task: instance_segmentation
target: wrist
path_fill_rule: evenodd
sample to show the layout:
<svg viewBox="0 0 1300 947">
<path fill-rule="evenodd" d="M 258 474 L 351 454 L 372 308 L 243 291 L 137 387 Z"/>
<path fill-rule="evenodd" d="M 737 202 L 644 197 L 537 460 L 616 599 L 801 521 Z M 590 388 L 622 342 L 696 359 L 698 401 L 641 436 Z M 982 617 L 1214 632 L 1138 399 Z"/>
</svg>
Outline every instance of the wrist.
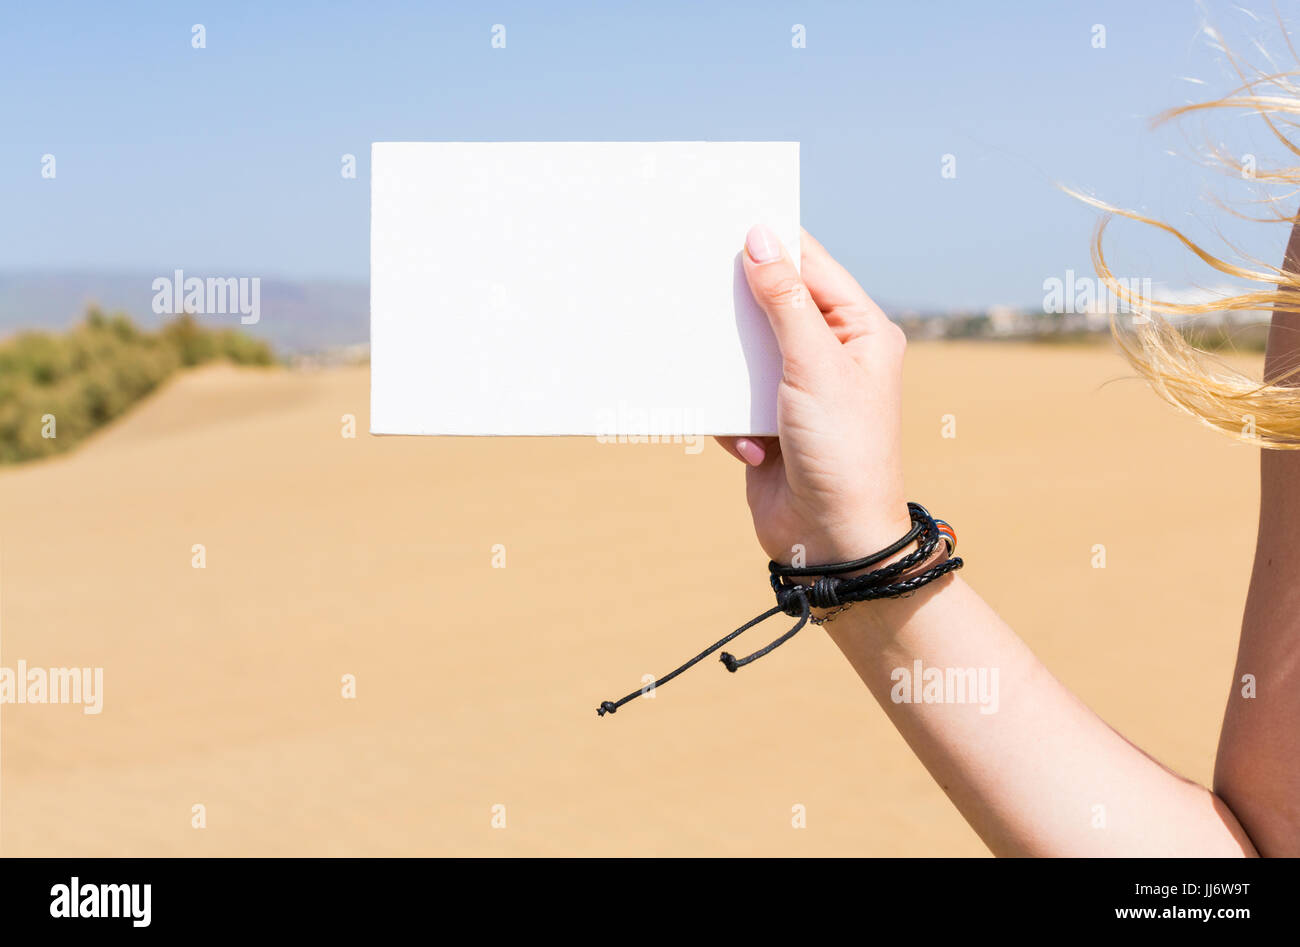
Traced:
<svg viewBox="0 0 1300 947">
<path fill-rule="evenodd" d="M 891 516 L 883 517 L 878 513 L 871 517 L 847 514 L 841 523 L 809 536 L 806 541 L 793 546 L 789 557 L 777 561 L 781 564 L 804 568 L 850 562 L 876 554 L 894 545 L 911 532 L 914 525 L 907 505 L 903 502 Z M 889 564 L 915 551 L 915 545 L 910 543 L 865 568 L 841 574 L 845 577 L 862 574 Z"/>
</svg>

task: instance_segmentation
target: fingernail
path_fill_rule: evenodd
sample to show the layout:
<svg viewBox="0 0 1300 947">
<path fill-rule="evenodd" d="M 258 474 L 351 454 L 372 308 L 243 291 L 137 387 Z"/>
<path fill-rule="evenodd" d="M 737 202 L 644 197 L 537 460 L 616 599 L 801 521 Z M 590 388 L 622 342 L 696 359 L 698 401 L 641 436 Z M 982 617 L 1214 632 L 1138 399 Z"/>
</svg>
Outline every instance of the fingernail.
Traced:
<svg viewBox="0 0 1300 947">
<path fill-rule="evenodd" d="M 745 438 L 739 438 L 735 445 L 737 451 L 746 463 L 756 467 L 762 464 L 765 458 L 765 450 L 760 444 Z"/>
<path fill-rule="evenodd" d="M 758 224 L 751 228 L 746 237 L 745 245 L 748 254 L 755 263 L 763 264 L 773 262 L 781 258 L 782 252 L 780 241 L 770 229 L 762 224 Z"/>
</svg>

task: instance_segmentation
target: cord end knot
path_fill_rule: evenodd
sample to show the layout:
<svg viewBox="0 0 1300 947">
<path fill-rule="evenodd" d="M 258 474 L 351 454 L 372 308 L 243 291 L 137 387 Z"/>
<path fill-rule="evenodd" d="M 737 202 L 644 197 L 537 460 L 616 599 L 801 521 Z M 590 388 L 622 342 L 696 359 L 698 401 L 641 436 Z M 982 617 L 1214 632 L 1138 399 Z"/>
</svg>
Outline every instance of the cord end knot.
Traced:
<svg viewBox="0 0 1300 947">
<path fill-rule="evenodd" d="M 617 712 L 617 705 L 612 701 L 606 700 L 601 703 L 597 710 L 597 714 L 602 717 L 607 713 L 611 714 Z"/>
<path fill-rule="evenodd" d="M 731 654 L 727 652 L 722 652 L 720 656 L 720 660 L 729 672 L 735 673 L 739 666 L 737 659 Z"/>
</svg>

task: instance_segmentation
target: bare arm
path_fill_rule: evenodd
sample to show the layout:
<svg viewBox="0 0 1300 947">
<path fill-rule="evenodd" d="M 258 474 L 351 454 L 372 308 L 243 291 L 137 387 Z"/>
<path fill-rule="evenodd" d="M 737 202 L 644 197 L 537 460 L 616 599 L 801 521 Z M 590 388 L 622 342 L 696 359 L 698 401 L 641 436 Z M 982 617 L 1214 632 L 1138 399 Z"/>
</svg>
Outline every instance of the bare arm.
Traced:
<svg viewBox="0 0 1300 947">
<path fill-rule="evenodd" d="M 1170 772 L 1114 731 L 1059 682 L 995 613 L 960 577 L 950 576 L 906 599 L 876 602 L 850 609 L 824 626 L 915 753 L 994 854 L 1013 856 L 1234 856 L 1254 853 L 1251 844 L 1226 805 L 1209 791 Z M 984 714 L 981 704 L 899 703 L 891 697 L 893 669 L 911 669 L 918 659 L 924 668 L 985 668 L 997 671 L 996 711 Z"/>
<path fill-rule="evenodd" d="M 1105 724 L 1049 673 L 1020 639 L 961 578 L 950 575 L 906 598 L 856 604 L 825 626 L 913 750 L 990 848 L 1000 855 L 1254 855 L 1250 840 L 1224 802 L 1209 791 L 1165 769 Z M 760 543 L 773 559 L 789 563 L 795 544 L 805 548 L 807 564 L 851 560 L 883 548 L 908 530 L 899 446 L 902 334 L 816 241 L 804 235 L 802 279 L 769 234 L 751 233 L 744 262 L 750 286 L 772 323 L 783 357 L 778 439 L 722 439 L 723 446 L 747 464 L 748 497 Z M 987 702 L 931 703 L 894 700 L 895 669 L 913 670 L 919 660 L 923 669 L 984 669 L 988 682 L 997 673 L 996 710 Z"/>
<path fill-rule="evenodd" d="M 1261 455 L 1261 502 L 1255 562 L 1244 617 L 1235 672 L 1220 739 L 1215 776 L 1215 789 L 1232 807 L 1261 853 L 1270 856 L 1300 856 L 1300 451 L 1265 450 Z M 1265 373 L 1270 381 L 1300 364 L 1300 313 L 1275 312 L 1269 336 Z M 1300 224 L 1293 231 L 1287 253 L 1287 270 L 1300 271 Z M 1280 381 L 1283 385 L 1300 386 L 1300 375 Z"/>
</svg>

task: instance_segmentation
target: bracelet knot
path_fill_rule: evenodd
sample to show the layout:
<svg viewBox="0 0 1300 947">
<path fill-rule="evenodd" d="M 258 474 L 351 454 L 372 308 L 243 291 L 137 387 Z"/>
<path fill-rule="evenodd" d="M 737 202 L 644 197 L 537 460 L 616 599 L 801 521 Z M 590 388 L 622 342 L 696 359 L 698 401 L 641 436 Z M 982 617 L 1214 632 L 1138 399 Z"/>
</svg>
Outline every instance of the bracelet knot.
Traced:
<svg viewBox="0 0 1300 947">
<path fill-rule="evenodd" d="M 834 608 L 841 604 L 837 591 L 841 580 L 837 576 L 820 576 L 811 588 L 810 605 L 819 608 Z"/>
<path fill-rule="evenodd" d="M 803 601 L 809 597 L 809 587 L 800 585 L 781 585 L 776 594 L 779 610 L 792 617 L 800 616 L 803 606 Z"/>
</svg>

